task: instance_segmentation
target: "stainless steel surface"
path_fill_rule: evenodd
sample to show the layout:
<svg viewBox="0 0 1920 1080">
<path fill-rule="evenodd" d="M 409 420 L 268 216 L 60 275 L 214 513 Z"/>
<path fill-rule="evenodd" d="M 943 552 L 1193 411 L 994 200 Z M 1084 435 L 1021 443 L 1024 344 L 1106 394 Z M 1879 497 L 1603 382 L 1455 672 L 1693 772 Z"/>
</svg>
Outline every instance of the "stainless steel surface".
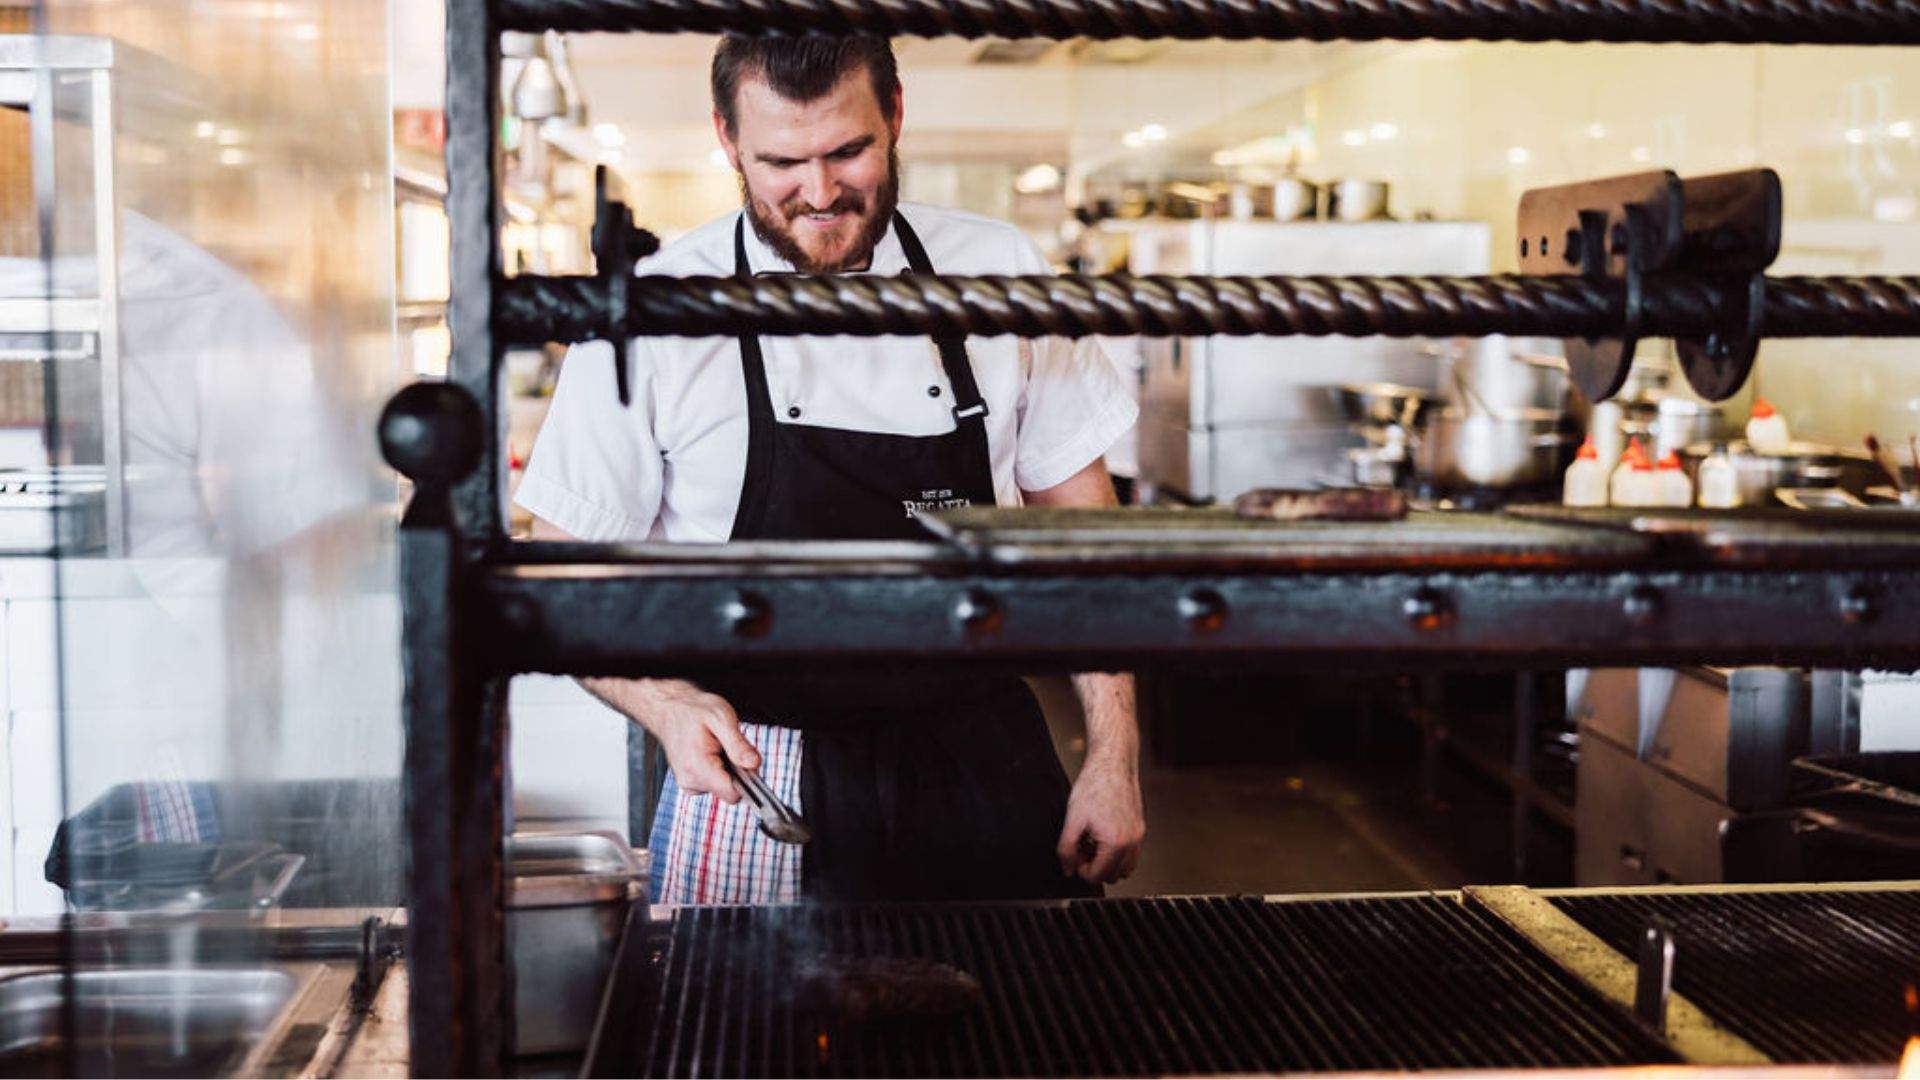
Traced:
<svg viewBox="0 0 1920 1080">
<path fill-rule="evenodd" d="M 515 834 L 507 842 L 508 905 L 507 933 L 514 978 L 516 1053 L 527 1055 L 576 1051 L 586 1046 L 606 974 L 630 906 L 643 890 L 644 867 L 624 839 L 611 832 Z"/>
<path fill-rule="evenodd" d="M 610 831 L 555 833 L 517 833 L 508 838 L 506 849 L 510 904 L 524 908 L 606 902 L 626 899 L 630 884 L 642 878 L 645 868 L 623 838 Z"/>
<path fill-rule="evenodd" d="M 781 843 L 800 845 L 808 843 L 812 837 L 811 830 L 801 815 L 782 800 L 767 786 L 756 770 L 741 768 L 723 756 L 723 764 L 759 817 L 759 828 L 769 837 Z"/>
<path fill-rule="evenodd" d="M 1544 410 L 1469 413 L 1449 408 L 1430 412 L 1415 448 L 1416 471 L 1424 478 L 1447 487 L 1506 488 L 1548 483 L 1557 476 L 1570 439 L 1559 430 L 1561 414 Z"/>
<path fill-rule="evenodd" d="M 1662 456 L 1702 442 L 1709 442 L 1723 435 L 1725 426 L 1724 411 L 1720 406 L 1677 396 L 1661 398 L 1657 405 L 1653 431 L 1655 456 Z"/>
<path fill-rule="evenodd" d="M 1520 343 L 1503 337 L 1492 337 L 1453 343 L 1433 349 L 1431 354 L 1444 363 L 1492 410 L 1541 409 L 1566 412 L 1574 396 L 1563 358 L 1520 349 Z"/>
<path fill-rule="evenodd" d="M 1812 682 L 1799 669 L 1750 667 L 1731 669 L 1601 669 L 1590 672 L 1574 713 L 1581 737 L 1576 824 L 1577 881 L 1582 885 L 1641 884 L 1662 880 L 1702 883 L 1725 880 L 1724 823 L 1745 813 L 1782 806 L 1791 788 L 1793 759 L 1808 752 L 1812 739 Z"/>
<path fill-rule="evenodd" d="M 1347 179 L 1333 182 L 1327 188 L 1327 205 L 1326 216 L 1331 220 L 1346 222 L 1364 222 L 1385 219 L 1389 214 L 1388 197 L 1390 188 L 1384 181 Z"/>
<path fill-rule="evenodd" d="M 205 967 L 194 969 L 119 969 L 27 972 L 0 977 L 0 1071 L 8 1075 L 60 1075 L 71 1052 L 73 1066 L 80 1075 L 207 1076 L 234 1074 L 303 984 L 300 976 L 282 969 Z M 71 992 L 71 1028 L 62 1023 L 63 1000 Z M 74 1034 L 71 1048 L 65 1042 L 67 1029 Z"/>
<path fill-rule="evenodd" d="M 1416 430 L 1424 416 L 1439 400 L 1432 391 L 1391 383 L 1345 384 L 1329 387 L 1328 391 L 1352 423 L 1372 425 L 1398 425 L 1410 431 Z"/>
<path fill-rule="evenodd" d="M 1433 392 L 1440 375 L 1432 358 L 1421 353 L 1422 341 L 1381 337 L 1348 340 L 1215 337 L 1146 340 L 1139 455 L 1142 480 L 1198 499 L 1230 499 L 1251 487 L 1307 486 L 1347 472 L 1346 452 L 1360 445 L 1345 409 L 1325 388 L 1336 384 L 1385 382 Z M 1489 229 L 1482 223 L 1294 223 L 1218 221 L 1129 226 L 1130 273 L 1317 274 L 1370 271 L 1402 274 L 1485 273 L 1490 265 Z"/>
</svg>

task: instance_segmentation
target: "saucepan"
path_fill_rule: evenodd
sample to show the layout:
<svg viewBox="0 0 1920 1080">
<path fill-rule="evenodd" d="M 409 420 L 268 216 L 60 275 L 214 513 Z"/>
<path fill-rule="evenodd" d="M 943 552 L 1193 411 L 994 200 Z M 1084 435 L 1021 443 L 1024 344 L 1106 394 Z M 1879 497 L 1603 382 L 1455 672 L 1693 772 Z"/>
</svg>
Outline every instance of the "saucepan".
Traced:
<svg viewBox="0 0 1920 1080">
<path fill-rule="evenodd" d="M 1417 430 L 1421 420 L 1440 400 L 1432 391 L 1390 383 L 1342 384 L 1326 388 L 1336 403 L 1351 423 L 1379 426 L 1397 424 L 1411 432 Z"/>
<path fill-rule="evenodd" d="M 1512 488 L 1548 484 L 1557 477 L 1572 437 L 1561 429 L 1562 414 L 1552 409 L 1475 410 L 1452 407 L 1429 412 L 1415 451 L 1416 470 L 1422 477 L 1448 488 Z"/>
</svg>

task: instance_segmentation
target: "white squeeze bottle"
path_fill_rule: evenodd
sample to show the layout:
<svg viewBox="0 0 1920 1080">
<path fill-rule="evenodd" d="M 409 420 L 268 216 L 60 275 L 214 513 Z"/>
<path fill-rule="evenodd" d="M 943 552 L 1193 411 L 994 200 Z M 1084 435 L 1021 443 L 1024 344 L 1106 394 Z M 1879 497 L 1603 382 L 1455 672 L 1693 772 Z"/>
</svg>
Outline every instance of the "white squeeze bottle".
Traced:
<svg viewBox="0 0 1920 1080">
<path fill-rule="evenodd" d="M 1627 507 L 1645 505 L 1641 493 L 1643 485 L 1637 474 L 1647 471 L 1646 452 L 1638 439 L 1634 439 L 1629 444 L 1611 475 L 1609 487 L 1611 505 Z"/>
<path fill-rule="evenodd" d="M 1755 397 L 1745 431 L 1747 442 L 1757 452 L 1764 454 L 1786 452 L 1790 442 L 1790 434 L 1785 420 L 1766 399 Z"/>
<path fill-rule="evenodd" d="M 1738 507 L 1741 503 L 1736 467 L 1724 446 L 1716 446 L 1713 451 L 1700 465 L 1697 480 L 1698 505 L 1705 508 L 1725 509 Z"/>
<path fill-rule="evenodd" d="M 1660 459 L 1656 473 L 1657 504 L 1666 507 L 1690 507 L 1693 503 L 1693 484 L 1686 474 L 1676 453 L 1670 451 Z"/>
<path fill-rule="evenodd" d="M 1608 499 L 1609 476 L 1605 465 L 1601 462 L 1594 439 L 1589 435 L 1578 450 L 1575 460 L 1564 473 L 1563 505 L 1573 507 L 1598 507 L 1607 505 Z"/>
</svg>

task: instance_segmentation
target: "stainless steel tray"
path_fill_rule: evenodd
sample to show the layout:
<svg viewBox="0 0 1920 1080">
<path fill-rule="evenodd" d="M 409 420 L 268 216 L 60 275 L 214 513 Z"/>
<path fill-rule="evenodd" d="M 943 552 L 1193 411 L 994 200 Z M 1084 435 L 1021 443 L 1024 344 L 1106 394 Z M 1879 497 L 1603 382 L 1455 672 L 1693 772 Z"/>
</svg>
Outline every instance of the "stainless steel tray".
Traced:
<svg viewBox="0 0 1920 1080">
<path fill-rule="evenodd" d="M 146 968 L 82 970 L 67 974 L 54 969 L 0 975 L 0 1074 L 11 1076 L 61 1076 L 71 1066 L 80 1075 L 198 1077 L 236 1074 L 307 980 L 291 969 L 251 968 Z M 72 1047 L 68 1048 L 62 1016 L 64 994 L 72 994 Z"/>
</svg>

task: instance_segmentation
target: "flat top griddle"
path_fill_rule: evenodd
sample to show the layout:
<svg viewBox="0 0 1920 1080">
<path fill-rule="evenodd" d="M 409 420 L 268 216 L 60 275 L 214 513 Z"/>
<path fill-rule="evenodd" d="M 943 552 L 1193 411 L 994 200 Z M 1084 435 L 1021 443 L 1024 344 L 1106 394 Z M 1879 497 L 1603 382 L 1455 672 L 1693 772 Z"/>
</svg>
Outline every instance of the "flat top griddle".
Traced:
<svg viewBox="0 0 1920 1080">
<path fill-rule="evenodd" d="M 664 1076 L 924 1076 L 1135 1075 L 1375 1068 L 1566 1067 L 1673 1062 L 1672 1052 L 1493 918 L 1448 896 L 1272 902 L 1245 898 L 1193 898 L 1022 904 L 678 909 L 663 923 L 648 924 L 643 910 L 631 924 L 588 1066 L 592 1074 Z M 957 1019 L 933 1017 L 843 1026 L 810 1015 L 785 978 L 802 956 L 818 954 L 898 955 L 947 961 L 977 976 L 984 989 L 984 1007 Z"/>
<path fill-rule="evenodd" d="M 1582 523 L 1525 520 L 1496 514 L 1453 511 L 1412 511 L 1404 520 L 1387 522 L 1281 521 L 1241 518 L 1228 508 L 1117 508 L 1113 509 L 965 507 L 920 516 L 923 527 L 973 557 L 1001 565 L 1041 565 L 1096 562 L 1164 569 L 1191 563 L 1222 569 L 1254 566 L 1310 570 L 1389 569 L 1416 563 L 1429 568 L 1487 569 L 1525 567 L 1564 569 L 1621 565 L 1649 555 L 1655 542 L 1623 530 Z"/>
<path fill-rule="evenodd" d="M 1896 1061 L 1920 1018 L 1909 1013 L 1905 997 L 1920 980 L 1920 895 L 1910 891 L 1822 890 L 1785 892 L 1698 892 L 1560 895 L 1550 901 L 1617 949 L 1631 956 L 1647 923 L 1656 919 L 1667 923 L 1675 943 L 1674 989 L 1778 1063 L 1884 1063 Z"/>
</svg>

